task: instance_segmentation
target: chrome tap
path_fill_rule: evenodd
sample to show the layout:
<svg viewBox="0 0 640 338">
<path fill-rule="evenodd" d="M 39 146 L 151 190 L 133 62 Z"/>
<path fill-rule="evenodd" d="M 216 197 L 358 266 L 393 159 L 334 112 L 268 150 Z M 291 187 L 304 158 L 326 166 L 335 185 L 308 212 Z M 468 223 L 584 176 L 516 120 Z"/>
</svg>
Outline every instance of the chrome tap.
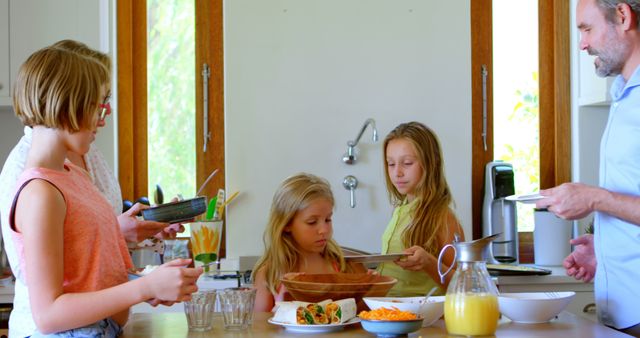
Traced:
<svg viewBox="0 0 640 338">
<path fill-rule="evenodd" d="M 373 131 L 372 140 L 374 142 L 378 141 L 378 135 L 374 119 L 368 118 L 363 125 L 354 141 L 347 141 L 348 149 L 342 159 L 344 163 L 349 164 L 354 164 L 356 161 L 355 149 L 367 126 L 371 125 Z"/>
</svg>

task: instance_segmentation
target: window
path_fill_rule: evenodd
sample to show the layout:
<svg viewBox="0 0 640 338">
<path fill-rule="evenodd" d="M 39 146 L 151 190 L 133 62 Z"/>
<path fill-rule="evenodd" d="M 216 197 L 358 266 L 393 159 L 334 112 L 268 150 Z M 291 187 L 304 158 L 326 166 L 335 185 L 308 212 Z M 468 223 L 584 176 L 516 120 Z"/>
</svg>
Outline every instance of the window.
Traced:
<svg viewBox="0 0 640 338">
<path fill-rule="evenodd" d="M 148 196 L 154 196 L 156 184 L 160 185 L 168 198 L 180 194 L 186 198 L 194 196 L 196 192 L 195 168 L 196 152 L 184 149 L 195 149 L 195 99 L 196 76 L 195 71 L 195 16 L 194 1 L 176 0 L 147 0 L 147 99 L 147 133 L 148 165 Z"/>
<path fill-rule="evenodd" d="M 166 195 L 179 193 L 194 194 L 196 189 L 216 167 L 219 172 L 206 187 L 202 194 L 213 197 L 219 188 L 224 188 L 224 147 L 222 9 L 222 0 L 194 1 L 163 0 L 133 1 L 118 0 L 117 6 L 118 86 L 118 174 L 124 198 L 133 200 L 141 196 L 148 196 L 150 187 L 155 188 L 155 184 L 159 183 L 167 187 Z M 149 27 L 162 27 L 161 19 L 173 18 L 172 25 L 178 20 L 193 23 L 192 27 L 185 26 L 183 32 L 176 28 L 162 33 L 173 37 L 166 40 L 172 42 L 184 40 L 193 41 L 193 52 L 179 50 L 184 60 L 194 57 L 192 66 L 186 65 L 179 67 L 160 66 L 160 70 L 169 73 L 177 69 L 184 69 L 185 74 L 162 74 L 170 77 L 163 85 L 154 74 L 147 78 L 148 58 L 173 56 L 164 54 L 177 49 L 172 46 L 162 46 L 153 35 L 148 39 L 147 22 L 151 20 Z M 157 142 L 174 142 L 175 138 L 182 137 L 179 130 L 170 135 L 161 127 L 154 124 L 157 117 L 148 115 L 148 110 L 163 111 L 166 115 L 160 118 L 173 127 L 195 129 L 195 140 L 188 140 L 179 151 L 185 158 L 171 160 L 185 164 L 184 183 L 177 183 L 174 188 L 168 188 L 172 179 L 156 174 L 156 157 L 167 156 L 165 149 L 174 147 L 160 144 L 157 148 L 149 148 L 148 143 L 155 147 Z M 205 64 L 209 67 L 208 87 L 204 89 L 202 71 Z M 211 133 L 207 152 L 203 151 L 205 128 Z M 165 107 L 161 100 L 172 100 L 179 102 L 178 107 Z M 174 81 L 187 81 L 190 85 L 177 90 Z M 205 119 L 204 93 L 208 98 L 207 114 Z M 224 240 L 220 249 L 221 258 L 226 253 Z M 155 133 L 164 134 L 165 141 L 158 140 Z M 153 3 L 160 6 L 148 15 L 148 8 L 154 8 Z M 157 61 L 153 58 L 149 74 L 153 74 L 153 68 Z M 155 10 L 166 11 L 166 13 L 152 13 Z M 176 109 L 185 116 L 178 117 Z M 189 33 L 192 29 L 193 37 L 189 37 Z M 189 19 L 191 10 L 194 18 Z M 160 98 L 155 97 L 159 90 Z"/>
<path fill-rule="evenodd" d="M 515 194 L 524 194 L 539 191 L 539 127 L 538 44 L 538 0 L 493 0 L 493 50 L 493 153 L 493 158 L 513 165 L 515 177 Z M 516 203 L 518 231 L 533 231 L 533 206 L 520 203 Z"/>
<path fill-rule="evenodd" d="M 569 22 L 569 1 L 538 0 L 538 57 L 539 97 L 538 101 L 539 117 L 539 158 L 539 185 L 542 190 L 570 180 L 570 129 Z M 480 238 L 482 234 L 481 222 L 484 175 L 484 166 L 494 159 L 494 143 L 497 131 L 492 128 L 494 124 L 494 71 L 495 57 L 493 47 L 493 3 L 499 0 L 475 0 L 471 2 L 472 70 L 472 151 L 473 155 L 472 178 L 473 238 Z M 487 150 L 483 143 L 483 88 L 482 72 L 483 66 L 489 72 L 486 81 L 486 113 L 487 127 L 486 134 Z M 532 261 L 532 249 L 527 241 L 520 241 L 521 262 Z M 511 51 L 510 55 L 515 58 L 518 53 Z"/>
</svg>

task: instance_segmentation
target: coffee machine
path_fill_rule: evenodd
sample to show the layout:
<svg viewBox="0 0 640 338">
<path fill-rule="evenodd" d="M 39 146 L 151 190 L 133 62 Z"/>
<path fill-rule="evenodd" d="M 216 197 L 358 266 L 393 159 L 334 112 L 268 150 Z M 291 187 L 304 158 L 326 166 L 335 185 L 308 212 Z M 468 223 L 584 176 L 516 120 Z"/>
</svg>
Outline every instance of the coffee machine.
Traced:
<svg viewBox="0 0 640 338">
<path fill-rule="evenodd" d="M 518 263 L 518 240 L 517 225 L 516 202 L 507 200 L 504 198 L 515 194 L 514 173 L 512 165 L 501 161 L 495 161 L 487 164 L 485 168 L 485 180 L 483 206 L 483 216 L 482 221 L 483 237 L 500 234 L 498 238 L 492 242 L 492 252 L 495 259 L 500 263 Z"/>
</svg>

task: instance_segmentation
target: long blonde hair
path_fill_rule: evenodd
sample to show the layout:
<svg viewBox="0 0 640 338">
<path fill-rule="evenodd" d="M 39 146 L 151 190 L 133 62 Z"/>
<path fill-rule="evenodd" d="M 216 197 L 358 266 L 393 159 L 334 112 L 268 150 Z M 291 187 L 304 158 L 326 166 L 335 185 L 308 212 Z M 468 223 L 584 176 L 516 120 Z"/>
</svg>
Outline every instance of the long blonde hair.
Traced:
<svg viewBox="0 0 640 338">
<path fill-rule="evenodd" d="M 301 252 L 291 234 L 285 231 L 285 227 L 290 224 L 297 212 L 306 208 L 314 201 L 318 199 L 325 199 L 334 205 L 334 198 L 329 183 L 325 180 L 312 174 L 300 173 L 284 180 L 274 195 L 271 207 L 268 224 L 263 237 L 265 252 L 254 268 L 253 273 L 253 279 L 259 269 L 264 269 L 268 289 L 275 295 L 279 284 L 279 279 L 288 272 L 294 272 L 300 262 Z M 327 261 L 337 262 L 342 272 L 347 270 L 341 249 L 333 239 L 329 239 L 322 255 Z"/>
<path fill-rule="evenodd" d="M 444 172 L 444 161 L 440 144 L 435 133 L 423 124 L 418 122 L 407 122 L 399 125 L 386 136 L 383 147 L 383 158 L 386 158 L 386 150 L 390 141 L 400 139 L 409 141 L 413 147 L 418 159 L 419 164 L 423 170 L 423 175 L 415 190 L 416 204 L 412 211 L 413 215 L 411 224 L 406 227 L 402 234 L 403 244 L 407 247 L 417 245 L 422 247 L 431 254 L 437 254 L 438 250 L 437 243 L 438 234 L 448 229 L 446 225 L 450 214 L 450 206 L 454 202 Z M 399 205 L 406 197 L 399 192 L 393 184 L 389 176 L 388 167 L 385 160 L 386 185 L 392 204 Z"/>
</svg>

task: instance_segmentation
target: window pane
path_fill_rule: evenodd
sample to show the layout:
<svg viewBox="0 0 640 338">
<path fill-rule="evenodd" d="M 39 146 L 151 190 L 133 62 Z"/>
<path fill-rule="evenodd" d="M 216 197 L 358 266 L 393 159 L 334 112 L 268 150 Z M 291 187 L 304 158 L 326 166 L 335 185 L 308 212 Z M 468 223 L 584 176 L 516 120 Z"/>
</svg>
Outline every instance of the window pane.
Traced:
<svg viewBox="0 0 640 338">
<path fill-rule="evenodd" d="M 494 158 L 512 164 L 514 169 L 516 194 L 530 193 L 539 190 L 539 175 L 538 88 L 538 0 L 493 0 L 493 76 Z M 529 205 L 517 203 L 518 231 L 533 231 L 533 208 Z"/>
<path fill-rule="evenodd" d="M 186 198 L 194 197 L 196 191 L 195 146 L 195 16 L 194 1 L 178 0 L 147 0 L 147 15 L 148 49 L 147 53 L 148 71 L 148 170 L 149 195 L 151 199 L 156 183 L 161 185 L 167 203 L 174 195 L 181 194 Z"/>
</svg>

